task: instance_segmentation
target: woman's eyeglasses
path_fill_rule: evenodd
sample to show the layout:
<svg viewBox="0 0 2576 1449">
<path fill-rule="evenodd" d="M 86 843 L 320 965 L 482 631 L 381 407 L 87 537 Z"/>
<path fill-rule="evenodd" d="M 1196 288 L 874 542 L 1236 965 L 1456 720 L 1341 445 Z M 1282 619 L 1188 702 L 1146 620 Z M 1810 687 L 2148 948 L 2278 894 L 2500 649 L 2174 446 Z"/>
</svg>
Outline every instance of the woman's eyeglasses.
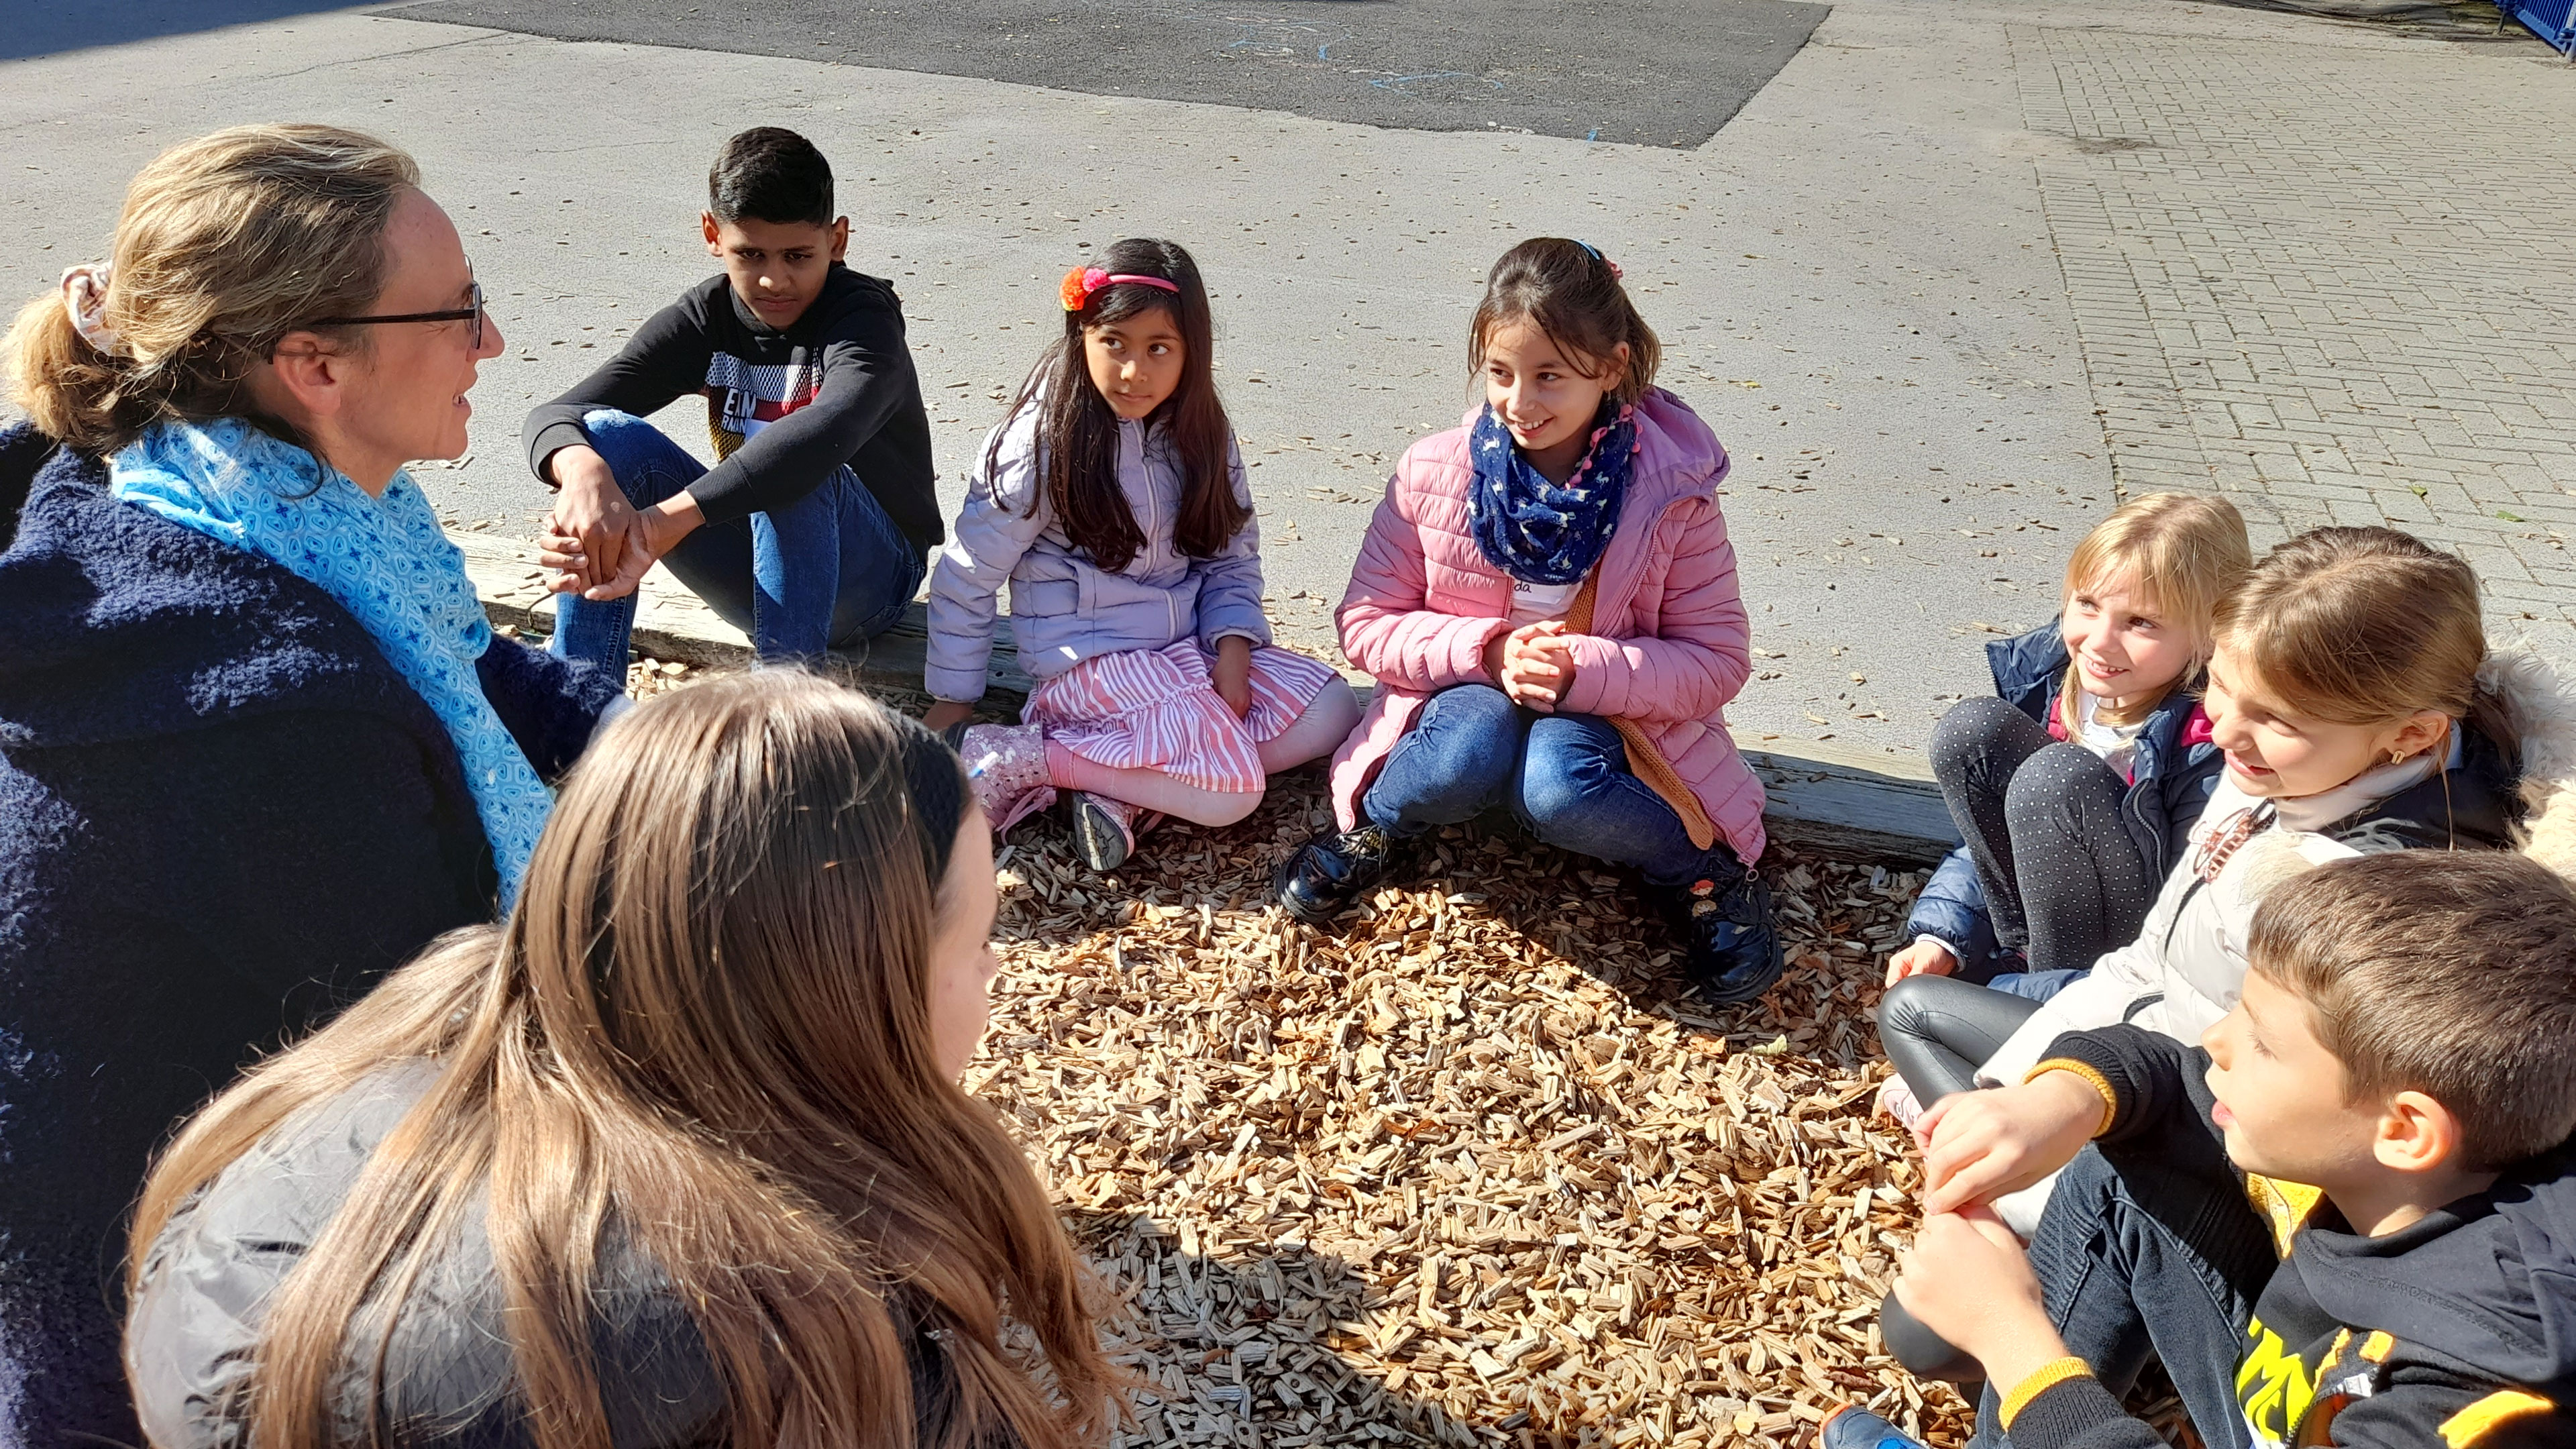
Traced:
<svg viewBox="0 0 2576 1449">
<path fill-rule="evenodd" d="M 484 293 L 478 282 L 469 284 L 471 307 L 404 314 L 389 314 L 318 319 L 305 325 L 313 327 L 456 321 L 469 321 L 469 348 L 478 351 L 483 341 L 486 312 Z"/>
</svg>

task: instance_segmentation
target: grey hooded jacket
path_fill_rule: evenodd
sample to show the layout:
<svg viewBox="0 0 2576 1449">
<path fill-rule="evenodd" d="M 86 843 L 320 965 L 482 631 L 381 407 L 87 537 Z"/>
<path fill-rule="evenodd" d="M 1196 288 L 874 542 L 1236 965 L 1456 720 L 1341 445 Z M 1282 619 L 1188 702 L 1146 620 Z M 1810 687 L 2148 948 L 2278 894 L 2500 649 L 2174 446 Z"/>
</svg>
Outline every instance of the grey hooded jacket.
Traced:
<svg viewBox="0 0 2576 1449">
<path fill-rule="evenodd" d="M 180 1209 L 148 1251 L 126 1331 L 125 1350 L 141 1425 L 157 1449 L 242 1449 L 251 1442 L 244 1403 L 265 1306 L 335 1216 L 376 1147 L 436 1080 L 436 1064 L 412 1060 L 387 1067 L 334 1099 L 290 1118 Z M 397 1306 L 372 1298 L 354 1318 L 349 1348 L 371 1350 L 392 1312 L 377 1420 L 382 1443 L 400 1449 L 529 1449 L 534 1443 L 517 1395 L 499 1285 L 480 1211 L 468 1211 L 465 1224 Z M 730 1443 L 726 1390 L 693 1321 L 657 1266 L 611 1234 L 603 1237 L 593 1288 L 591 1346 L 614 1449 L 708 1449 Z M 911 1348 L 920 1443 L 935 1443 L 955 1406 L 955 1386 L 935 1341 L 917 1333 Z M 364 1445 L 367 1386 L 363 1353 L 351 1353 L 335 1393 L 343 1443 Z"/>
</svg>

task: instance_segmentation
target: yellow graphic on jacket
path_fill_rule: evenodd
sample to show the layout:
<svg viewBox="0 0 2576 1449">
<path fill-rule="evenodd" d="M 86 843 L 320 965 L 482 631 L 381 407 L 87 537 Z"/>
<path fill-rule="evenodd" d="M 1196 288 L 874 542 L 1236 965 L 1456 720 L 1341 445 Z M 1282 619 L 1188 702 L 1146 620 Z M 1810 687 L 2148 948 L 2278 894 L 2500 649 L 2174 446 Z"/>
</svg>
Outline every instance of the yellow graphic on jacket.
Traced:
<svg viewBox="0 0 2576 1449">
<path fill-rule="evenodd" d="M 2248 1326 L 2249 1349 L 2236 1377 L 2236 1390 L 2244 1419 L 2256 1445 L 2271 1449 L 2286 1445 L 2315 1398 L 2316 1382 L 2308 1363 L 2257 1318 Z"/>
</svg>

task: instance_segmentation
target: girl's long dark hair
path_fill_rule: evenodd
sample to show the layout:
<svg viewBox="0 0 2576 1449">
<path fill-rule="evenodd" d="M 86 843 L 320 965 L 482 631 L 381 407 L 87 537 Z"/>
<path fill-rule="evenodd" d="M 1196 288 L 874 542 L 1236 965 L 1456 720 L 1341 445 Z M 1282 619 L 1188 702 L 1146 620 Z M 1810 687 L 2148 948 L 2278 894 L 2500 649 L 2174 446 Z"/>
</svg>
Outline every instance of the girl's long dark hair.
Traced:
<svg viewBox="0 0 2576 1449">
<path fill-rule="evenodd" d="M 1139 284 L 1107 285 L 1091 293 L 1081 311 L 1066 311 L 1062 343 L 1030 373 L 988 448 L 986 470 L 994 471 L 1008 426 L 1025 409 L 1040 408 L 1036 440 L 1043 489 L 1028 505 L 1033 516 L 1041 496 L 1074 545 L 1105 571 L 1123 570 L 1146 544 L 1117 480 L 1118 417 L 1091 381 L 1085 355 L 1085 329 L 1128 321 L 1158 308 L 1174 316 L 1184 343 L 1181 383 L 1148 421 L 1160 423 L 1176 452 L 1185 479 L 1174 539 L 1183 554 L 1206 558 L 1220 553 L 1251 520 L 1251 509 L 1236 496 L 1229 464 L 1230 425 L 1212 381 L 1212 314 L 1199 272 L 1188 251 L 1172 241 L 1130 238 L 1112 243 L 1095 265 L 1114 275 L 1146 275 L 1170 280 L 1179 293 Z"/>
</svg>

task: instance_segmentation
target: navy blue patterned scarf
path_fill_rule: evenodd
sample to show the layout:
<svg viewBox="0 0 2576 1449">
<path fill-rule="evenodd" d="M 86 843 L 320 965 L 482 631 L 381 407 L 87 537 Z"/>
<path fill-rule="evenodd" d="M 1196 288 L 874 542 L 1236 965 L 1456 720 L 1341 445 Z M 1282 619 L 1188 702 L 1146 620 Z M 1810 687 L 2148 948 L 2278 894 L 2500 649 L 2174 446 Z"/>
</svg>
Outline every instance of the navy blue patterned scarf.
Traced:
<svg viewBox="0 0 2576 1449">
<path fill-rule="evenodd" d="M 1636 433 L 1632 408 L 1621 407 L 1605 421 L 1596 421 L 1587 455 L 1564 485 L 1551 483 L 1520 453 L 1492 406 L 1487 406 L 1472 426 L 1469 443 L 1473 474 L 1466 499 L 1474 539 L 1487 561 L 1521 582 L 1546 585 L 1576 584 L 1590 573 L 1615 531 L 1631 470 Z"/>
</svg>

